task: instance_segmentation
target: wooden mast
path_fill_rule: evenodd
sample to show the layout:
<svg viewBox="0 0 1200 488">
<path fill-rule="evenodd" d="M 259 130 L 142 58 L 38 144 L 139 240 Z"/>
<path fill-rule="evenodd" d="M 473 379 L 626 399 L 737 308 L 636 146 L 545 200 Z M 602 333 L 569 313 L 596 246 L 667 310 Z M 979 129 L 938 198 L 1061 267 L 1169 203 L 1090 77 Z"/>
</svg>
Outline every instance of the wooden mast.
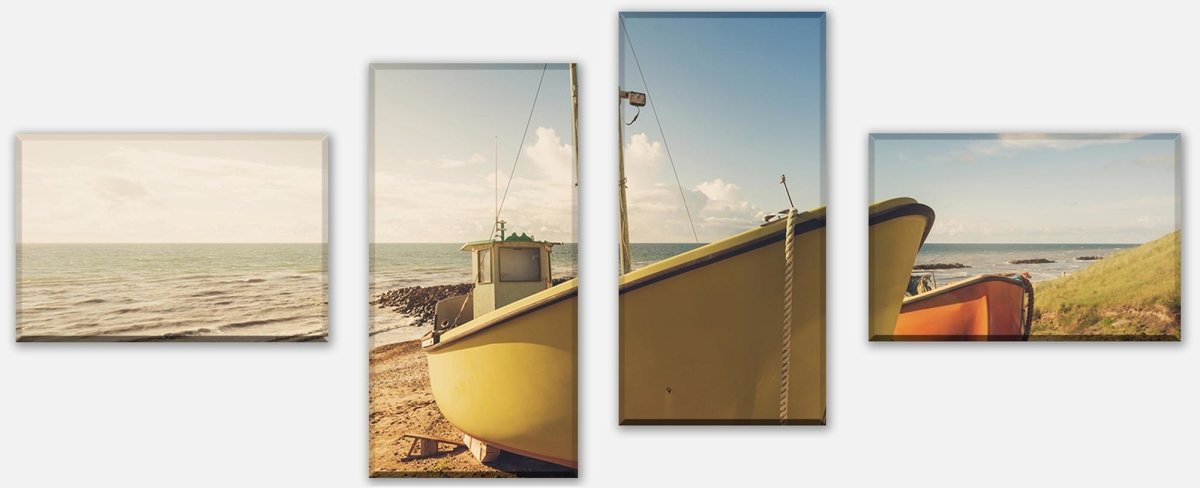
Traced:
<svg viewBox="0 0 1200 488">
<path fill-rule="evenodd" d="M 623 147 L 624 143 L 623 132 L 624 123 L 623 118 L 622 101 L 625 97 L 625 93 L 618 89 L 618 129 L 619 189 L 620 247 L 620 264 L 621 274 L 630 273 L 632 264 L 630 248 L 626 186 L 626 182 Z"/>
<path fill-rule="evenodd" d="M 498 136 L 494 136 L 494 165 L 495 169 L 494 176 L 494 209 L 493 236 L 490 236 L 494 239 L 495 228 L 498 224 L 499 218 L 499 181 L 500 175 L 498 155 Z"/>
<path fill-rule="evenodd" d="M 578 95 L 578 86 L 576 69 L 577 63 L 568 63 L 571 95 L 572 111 L 572 126 L 573 134 L 572 138 L 573 154 L 573 183 L 574 197 L 573 199 L 576 211 L 575 216 L 578 218 L 579 165 L 579 118 Z M 578 241 L 578 235 L 573 235 L 576 241 Z"/>
</svg>

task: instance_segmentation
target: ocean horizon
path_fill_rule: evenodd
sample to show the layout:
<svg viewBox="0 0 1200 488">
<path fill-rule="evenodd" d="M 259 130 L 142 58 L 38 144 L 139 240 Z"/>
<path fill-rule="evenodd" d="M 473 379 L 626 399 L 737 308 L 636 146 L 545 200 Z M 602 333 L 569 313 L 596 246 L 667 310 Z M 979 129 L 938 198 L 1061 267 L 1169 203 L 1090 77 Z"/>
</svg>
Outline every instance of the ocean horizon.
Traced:
<svg viewBox="0 0 1200 488">
<path fill-rule="evenodd" d="M 469 253 L 461 250 L 462 243 L 412 243 L 381 242 L 372 244 L 374 253 L 372 261 L 372 295 L 391 289 L 415 286 L 430 286 L 466 283 L 471 282 L 471 263 Z M 631 243 L 633 268 L 637 269 L 706 244 L 702 243 Z M 563 243 L 553 247 L 551 254 L 551 271 L 554 278 L 574 277 L 577 273 L 578 243 Z"/>
<path fill-rule="evenodd" d="M 372 244 L 370 295 L 371 301 L 387 290 L 418 286 L 422 287 L 470 283 L 472 263 L 470 253 L 461 249 L 463 243 L 388 243 L 378 242 Z M 415 323 L 415 318 L 392 311 L 372 306 L 369 328 L 373 346 L 416 339 L 429 327 L 407 327 Z M 577 276 L 578 243 L 563 243 L 553 247 L 551 253 L 551 273 L 553 278 L 565 278 Z"/>
<path fill-rule="evenodd" d="M 102 338 L 106 340 L 193 339 L 208 340 L 318 340 L 327 334 L 326 267 L 326 246 L 321 243 L 17 243 L 17 334 L 23 340 L 40 340 Z"/>
<path fill-rule="evenodd" d="M 1018 244 L 926 243 L 918 254 L 917 263 L 960 263 L 971 267 L 958 269 L 932 271 L 940 287 L 977 274 L 1029 272 L 1035 282 L 1055 278 L 1081 269 L 1096 261 L 1080 261 L 1075 258 L 1086 256 L 1106 257 L 1117 251 L 1134 247 L 1139 244 Z M 416 286 L 433 286 L 469 283 L 471 279 L 471 263 L 469 253 L 460 250 L 462 243 L 375 243 L 372 265 L 371 299 L 388 290 Z M 419 338 L 426 328 L 409 328 L 415 320 L 402 314 L 373 307 L 371 329 L 375 345 Z M 707 243 L 636 243 L 630 243 L 634 269 L 638 269 L 704 245 Z M 571 243 L 555 246 L 551 255 L 552 274 L 557 279 L 576 275 L 578 245 Z M 1007 264 L 1012 260 L 1037 258 L 1052 260 L 1056 263 L 1016 265 Z"/>
<path fill-rule="evenodd" d="M 1029 273 L 1033 282 L 1049 280 L 1080 270 L 1097 261 L 1079 260 L 1080 257 L 1093 256 L 1104 258 L 1120 250 L 1136 247 L 1141 244 L 1079 243 L 926 243 L 920 249 L 915 264 L 956 263 L 970 266 L 966 268 L 939 270 L 919 270 L 914 272 L 932 272 L 939 286 L 980 274 L 1018 273 L 1025 272 Z M 1054 262 L 1037 264 L 1010 264 L 1010 260 L 1045 259 Z"/>
</svg>

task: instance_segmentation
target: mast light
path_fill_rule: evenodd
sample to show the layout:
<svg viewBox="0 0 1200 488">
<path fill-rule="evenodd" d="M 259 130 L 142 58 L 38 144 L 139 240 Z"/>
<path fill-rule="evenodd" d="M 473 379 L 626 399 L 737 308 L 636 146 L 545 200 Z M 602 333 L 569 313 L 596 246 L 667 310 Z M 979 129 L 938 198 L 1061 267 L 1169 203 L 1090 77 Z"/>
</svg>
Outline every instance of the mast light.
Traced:
<svg viewBox="0 0 1200 488">
<path fill-rule="evenodd" d="M 647 97 L 645 93 L 631 91 L 627 91 L 622 93 L 623 97 L 627 99 L 631 105 L 637 107 L 641 107 L 646 105 Z"/>
</svg>

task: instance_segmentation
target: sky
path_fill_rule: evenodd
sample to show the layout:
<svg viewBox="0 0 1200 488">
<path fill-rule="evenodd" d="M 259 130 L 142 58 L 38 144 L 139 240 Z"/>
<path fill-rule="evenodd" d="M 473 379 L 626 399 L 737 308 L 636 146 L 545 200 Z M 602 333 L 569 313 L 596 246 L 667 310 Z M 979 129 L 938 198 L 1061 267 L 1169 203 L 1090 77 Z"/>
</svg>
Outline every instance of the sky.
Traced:
<svg viewBox="0 0 1200 488">
<path fill-rule="evenodd" d="M 824 16 L 817 14 L 679 14 L 624 13 L 620 16 L 626 32 L 619 32 L 621 55 L 619 84 L 625 90 L 648 92 L 649 101 L 635 121 L 623 128 L 631 242 L 694 242 L 686 211 L 690 210 L 700 242 L 711 242 L 760 225 L 764 215 L 786 209 L 790 205 L 778 179 L 785 173 L 796 208 L 804 210 L 824 205 L 823 189 L 825 49 Z M 632 121 L 638 109 L 625 105 L 624 122 Z M 668 154 L 672 156 L 680 180 L 677 186 Z M 685 210 L 679 186 L 687 197 Z"/>
<path fill-rule="evenodd" d="M 1143 243 L 1178 229 L 1177 195 L 1178 137 L 1173 134 L 1054 135 L 1034 134 L 877 135 L 872 135 L 872 202 L 898 197 L 912 197 L 934 209 L 937 217 L 927 242 L 959 243 Z"/>
<path fill-rule="evenodd" d="M 324 171 L 325 149 L 323 136 L 239 135 L 208 136 L 150 135 L 21 135 L 19 179 L 21 243 L 320 243 L 324 241 Z"/>
<path fill-rule="evenodd" d="M 500 218 L 506 221 L 509 232 L 527 233 L 542 241 L 575 242 L 575 185 L 569 76 L 567 64 L 484 65 L 379 65 L 372 69 L 374 133 L 374 242 L 431 242 L 462 243 L 490 238 L 496 205 L 497 181 L 503 202 Z"/>
</svg>

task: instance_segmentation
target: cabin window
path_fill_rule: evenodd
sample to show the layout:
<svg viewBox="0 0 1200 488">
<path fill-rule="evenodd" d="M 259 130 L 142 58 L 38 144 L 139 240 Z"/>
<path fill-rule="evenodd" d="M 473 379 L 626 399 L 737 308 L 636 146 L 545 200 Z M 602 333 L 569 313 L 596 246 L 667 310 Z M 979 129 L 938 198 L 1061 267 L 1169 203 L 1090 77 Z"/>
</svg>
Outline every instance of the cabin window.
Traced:
<svg viewBox="0 0 1200 488">
<path fill-rule="evenodd" d="M 485 284 L 492 282 L 492 262 L 490 249 L 483 249 L 477 252 L 477 268 L 478 272 L 477 279 L 477 283 Z"/>
<path fill-rule="evenodd" d="M 500 280 L 507 282 L 528 282 L 541 281 L 541 254 L 539 248 L 500 248 Z"/>
</svg>

